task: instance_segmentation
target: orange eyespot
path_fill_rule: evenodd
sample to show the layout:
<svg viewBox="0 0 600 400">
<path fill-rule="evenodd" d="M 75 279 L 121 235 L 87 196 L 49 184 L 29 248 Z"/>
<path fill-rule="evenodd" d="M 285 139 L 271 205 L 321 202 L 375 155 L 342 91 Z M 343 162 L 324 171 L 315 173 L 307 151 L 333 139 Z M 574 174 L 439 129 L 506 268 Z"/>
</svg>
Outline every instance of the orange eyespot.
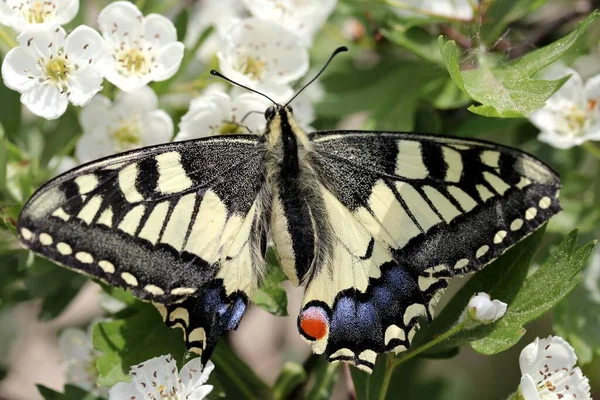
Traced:
<svg viewBox="0 0 600 400">
<path fill-rule="evenodd" d="M 301 314 L 299 326 L 303 333 L 307 336 L 316 340 L 322 339 L 327 333 L 329 322 L 325 313 L 320 307 L 310 307 Z"/>
</svg>

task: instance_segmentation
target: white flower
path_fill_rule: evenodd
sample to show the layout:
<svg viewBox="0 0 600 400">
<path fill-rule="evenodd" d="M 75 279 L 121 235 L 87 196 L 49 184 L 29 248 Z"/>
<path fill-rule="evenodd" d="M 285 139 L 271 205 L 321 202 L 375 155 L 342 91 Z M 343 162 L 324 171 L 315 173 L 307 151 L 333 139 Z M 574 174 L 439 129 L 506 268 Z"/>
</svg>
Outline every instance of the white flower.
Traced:
<svg viewBox="0 0 600 400">
<path fill-rule="evenodd" d="M 255 18 L 251 18 L 239 22 L 230 28 L 229 34 L 224 38 L 223 50 L 218 55 L 221 72 L 230 79 L 269 95 L 275 97 L 275 101 L 282 101 L 290 96 L 289 84 L 299 79 L 307 73 L 309 65 L 309 56 L 306 48 L 295 35 L 276 23 Z"/>
<path fill-rule="evenodd" d="M 85 105 L 102 87 L 101 61 L 106 55 L 105 43 L 96 31 L 86 26 L 79 26 L 67 36 L 62 27 L 21 33 L 17 38 L 19 46 L 9 51 L 2 65 L 2 77 L 6 86 L 21 93 L 21 102 L 34 114 L 47 119 L 56 119 L 66 111 L 69 101 L 78 106 Z"/>
<path fill-rule="evenodd" d="M 49 169 L 52 171 L 54 177 L 55 176 L 62 174 L 77 166 L 77 161 L 72 157 L 60 155 L 52 157 L 48 164 Z"/>
<path fill-rule="evenodd" d="M 534 342 L 528 345 L 522 350 L 519 360 L 522 375 L 518 392 L 518 398 L 528 400 L 540 400 L 544 399 L 553 400 L 591 400 L 589 382 L 580 369 L 575 366 L 577 358 L 573 349 L 563 338 L 556 336 L 550 336 L 545 339 L 536 338 Z"/>
<path fill-rule="evenodd" d="M 98 354 L 93 348 L 91 336 L 91 332 L 87 332 L 81 329 L 75 328 L 66 328 L 60 334 L 58 340 L 60 349 L 65 363 L 66 371 L 66 381 L 88 391 L 92 391 L 97 395 L 105 397 L 108 392 L 106 389 L 97 387 L 96 381 L 98 377 L 98 373 L 95 364 Z"/>
<path fill-rule="evenodd" d="M 421 14 L 428 15 L 445 17 L 453 19 L 468 20 L 472 20 L 474 16 L 474 9 L 476 0 L 399 0 L 394 2 L 399 4 L 392 9 L 401 16 L 412 16 Z"/>
<path fill-rule="evenodd" d="M 562 64 L 557 63 L 545 71 L 542 75 L 543 79 L 558 79 L 567 75 L 571 75 L 568 81 L 553 95 L 547 100 L 544 107 L 531 113 L 528 117 L 533 124 L 541 130 L 538 139 L 557 148 L 565 149 L 580 145 L 589 140 L 600 140 L 600 75 L 593 76 L 584 84 L 582 78 L 576 71 Z"/>
<path fill-rule="evenodd" d="M 152 81 L 163 81 L 172 77 L 180 67 L 184 52 L 184 44 L 177 41 L 177 32 L 172 22 L 166 17 L 156 14 L 151 14 L 145 17 L 135 5 L 127 1 L 117 1 L 110 4 L 102 10 L 98 17 L 99 28 L 110 47 L 110 56 L 107 63 L 106 78 L 121 90 L 130 92 L 140 88 Z"/>
<path fill-rule="evenodd" d="M 144 87 L 132 93 L 119 92 L 113 104 L 108 98 L 98 94 L 82 111 L 79 118 L 84 133 L 77 144 L 75 154 L 80 162 L 85 162 L 105 156 L 131 149 L 145 146 L 167 142 L 171 139 L 174 129 L 172 119 L 165 111 L 158 109 L 158 98 L 151 88 Z"/>
<path fill-rule="evenodd" d="M 279 24 L 297 35 L 305 44 L 310 45 L 315 34 L 325 23 L 337 4 L 337 0 L 242 0 L 253 16 L 275 22 Z"/>
<path fill-rule="evenodd" d="M 469 314 L 473 320 L 480 322 L 484 324 L 489 324 L 494 322 L 501 318 L 506 312 L 507 308 L 507 304 L 496 299 L 492 300 L 489 294 L 483 292 L 479 292 L 471 298 L 468 304 L 468 310 Z"/>
<path fill-rule="evenodd" d="M 187 362 L 178 375 L 175 361 L 170 355 L 153 358 L 143 363 L 132 367 L 129 374 L 131 378 L 131 383 L 120 382 L 111 388 L 109 394 L 111 400 L 135 399 L 140 400 L 156 400 L 160 399 L 179 400 L 197 400 L 204 399 L 213 389 L 213 385 L 205 385 L 215 365 L 209 360 L 204 368 L 199 357 Z"/>
<path fill-rule="evenodd" d="M 10 26 L 19 32 L 27 30 L 38 29 L 44 29 L 66 24 L 73 20 L 79 10 L 79 0 L 0 0 L 0 23 Z"/>
<path fill-rule="evenodd" d="M 216 34 L 224 37 L 227 33 L 227 28 L 231 25 L 241 20 L 244 15 L 244 7 L 240 0 L 205 0 L 198 2 L 188 24 L 184 41 L 187 47 L 190 48 L 194 46 L 202 33 L 208 28 L 212 26 L 216 29 Z"/>
<path fill-rule="evenodd" d="M 202 95 L 192 100 L 189 111 L 183 116 L 179 125 L 180 131 L 174 140 L 178 141 L 198 138 L 222 134 L 236 134 L 261 133 L 265 129 L 266 123 L 264 112 L 271 104 L 268 100 L 258 95 L 250 93 L 243 93 L 233 98 L 221 90 L 208 90 Z"/>
</svg>

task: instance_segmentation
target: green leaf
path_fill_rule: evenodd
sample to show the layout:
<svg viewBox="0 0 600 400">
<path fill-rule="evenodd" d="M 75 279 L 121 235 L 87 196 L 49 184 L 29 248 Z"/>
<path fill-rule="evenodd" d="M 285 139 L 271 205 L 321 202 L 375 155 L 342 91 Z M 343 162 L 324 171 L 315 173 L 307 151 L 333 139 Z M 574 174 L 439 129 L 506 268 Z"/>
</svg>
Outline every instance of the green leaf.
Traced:
<svg viewBox="0 0 600 400">
<path fill-rule="evenodd" d="M 382 35 L 392 42 L 410 51 L 420 57 L 435 64 L 443 66 L 444 62 L 439 51 L 439 47 L 436 38 L 424 29 L 420 27 L 416 27 L 409 29 L 402 29 L 405 27 L 399 26 L 395 29 L 383 29 L 380 31 Z"/>
<path fill-rule="evenodd" d="M 555 61 L 569 49 L 585 31 L 590 24 L 600 16 L 599 12 L 594 12 L 570 34 L 545 47 L 530 53 L 518 60 L 499 66 L 489 57 L 484 54 L 480 54 L 479 60 L 479 67 L 475 69 L 460 71 L 456 45 L 454 41 L 446 41 L 441 35 L 438 40 L 440 51 L 447 69 L 455 84 L 481 105 L 472 105 L 469 110 L 477 114 L 490 117 L 515 118 L 522 117 L 543 106 L 546 100 L 560 88 L 569 77 L 568 76 L 555 80 L 541 80 L 532 78 L 536 73 L 546 66 Z"/>
<path fill-rule="evenodd" d="M 287 293 L 280 283 L 288 279 L 281 269 L 277 255 L 274 249 L 269 249 L 267 256 L 267 262 L 270 267 L 270 271 L 260 287 L 254 294 L 251 299 L 254 304 L 277 316 L 287 316 Z"/>
<path fill-rule="evenodd" d="M 38 384 L 36 386 L 39 392 L 45 400 L 101 400 L 101 398 L 89 393 L 82 389 L 78 387 L 71 385 L 66 385 L 64 389 L 64 393 L 57 392 L 45 386 Z"/>
<path fill-rule="evenodd" d="M 326 361 L 324 357 L 318 357 L 317 364 L 312 375 L 314 378 L 314 382 L 308 393 L 305 397 L 306 400 L 327 400 L 331 398 L 335 387 L 339 377 L 339 363 L 330 363 Z"/>
<path fill-rule="evenodd" d="M 60 267 L 50 261 L 40 257 L 34 257 L 32 266 L 27 269 L 27 287 L 32 297 L 37 297 L 42 298 L 42 306 L 39 315 L 40 320 L 49 320 L 55 318 L 63 312 L 79 291 L 87 279 L 85 276 L 76 273 L 65 268 Z"/>
<path fill-rule="evenodd" d="M 302 365 L 291 362 L 286 362 L 283 366 L 282 370 L 273 387 L 273 399 L 277 400 L 281 400 L 289 398 L 290 394 L 296 390 L 306 379 L 307 375 Z"/>
<path fill-rule="evenodd" d="M 187 8 L 183 8 L 180 12 L 176 17 L 174 21 L 174 24 L 177 32 L 177 36 L 178 40 L 183 42 L 184 38 L 185 38 L 189 22 L 190 17 L 190 13 Z"/>
<path fill-rule="evenodd" d="M 20 94 L 17 92 L 7 88 L 1 78 L 0 81 L 0 104 L 2 104 L 2 112 L 0 112 L 0 123 L 6 131 L 6 136 L 9 138 L 14 139 L 18 134 L 21 128 L 21 109 Z"/>
<path fill-rule="evenodd" d="M 490 5 L 485 15 L 487 23 L 482 26 L 480 34 L 486 43 L 490 45 L 494 43 L 506 30 L 507 26 L 512 22 L 524 17 L 538 7 L 548 1 L 546 0 L 493 0 Z"/>
<path fill-rule="evenodd" d="M 385 398 L 381 396 L 382 389 L 387 390 L 383 387 L 386 379 L 386 375 L 392 366 L 394 356 L 391 352 L 379 357 L 371 375 L 354 367 L 350 367 L 351 374 L 355 389 L 356 399 L 359 400 L 367 400 L 380 399 Z"/>
<path fill-rule="evenodd" d="M 65 150 L 70 151 L 70 147 L 74 146 L 76 137 L 81 131 L 76 110 L 72 107 L 68 107 L 66 112 L 57 122 L 55 121 L 47 122 L 49 123 L 44 131 L 45 145 L 40 163 L 42 165 L 47 165 L 51 158 L 56 155 L 62 155 L 66 154 Z"/>
<path fill-rule="evenodd" d="M 227 399 L 250 399 L 269 398 L 270 389 L 268 385 L 261 380 L 231 349 L 224 340 L 220 340 L 213 353 L 211 359 L 215 366 L 214 373 L 225 389 L 227 395 Z"/>
<path fill-rule="evenodd" d="M 584 280 L 575 289 L 564 301 L 560 302 L 554 310 L 553 317 L 554 328 L 555 332 L 566 339 L 576 350 L 580 365 L 592 362 L 594 354 L 600 357 L 600 312 L 600 297 L 598 291 L 600 287 L 600 275 L 597 271 L 600 265 L 598 256 L 594 256 L 588 266 Z"/>
<path fill-rule="evenodd" d="M 497 353 L 506 350 L 516 343 L 525 332 L 524 325 L 542 316 L 572 291 L 581 279 L 581 272 L 594 249 L 595 241 L 576 249 L 577 237 L 577 231 L 573 231 L 565 238 L 541 267 L 525 281 L 524 285 L 510 305 L 505 316 L 497 323 L 493 325 L 494 329 L 485 337 L 471 343 L 472 348 L 480 353 L 488 355 Z"/>
<path fill-rule="evenodd" d="M 103 354 L 96 359 L 96 367 L 99 373 L 98 383 L 103 386 L 112 386 L 120 381 L 129 381 L 128 374 L 130 367 L 149 359 L 163 355 L 170 354 L 177 360 L 182 360 L 185 350 L 181 329 L 169 329 L 163 322 L 157 310 L 150 304 L 138 302 L 135 307 L 128 309 L 134 313 L 126 318 L 97 323 L 93 328 L 92 339 L 94 348 Z"/>
</svg>

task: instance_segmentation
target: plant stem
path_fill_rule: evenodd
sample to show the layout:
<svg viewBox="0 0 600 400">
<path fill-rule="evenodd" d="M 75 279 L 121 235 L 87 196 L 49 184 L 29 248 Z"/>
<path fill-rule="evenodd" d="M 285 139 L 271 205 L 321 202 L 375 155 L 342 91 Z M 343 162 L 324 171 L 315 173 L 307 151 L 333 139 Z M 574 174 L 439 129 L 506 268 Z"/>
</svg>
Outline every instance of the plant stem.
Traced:
<svg viewBox="0 0 600 400">
<path fill-rule="evenodd" d="M 583 148 L 595 157 L 599 159 L 600 159 L 600 148 L 595 145 L 594 144 L 589 142 L 585 142 L 582 146 L 583 146 Z"/>
<path fill-rule="evenodd" d="M 5 43 L 8 47 L 12 49 L 18 45 L 15 39 L 7 33 L 8 32 L 4 29 L 5 28 L 0 26 L 0 40 Z"/>
</svg>

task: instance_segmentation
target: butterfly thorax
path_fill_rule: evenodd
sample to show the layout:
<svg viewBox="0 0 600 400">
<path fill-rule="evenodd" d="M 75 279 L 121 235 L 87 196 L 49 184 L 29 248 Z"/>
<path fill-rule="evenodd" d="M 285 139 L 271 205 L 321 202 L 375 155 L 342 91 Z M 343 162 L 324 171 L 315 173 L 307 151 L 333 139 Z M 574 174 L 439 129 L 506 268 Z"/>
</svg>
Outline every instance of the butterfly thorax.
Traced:
<svg viewBox="0 0 600 400">
<path fill-rule="evenodd" d="M 306 280 L 314 271 L 314 265 L 321 265 L 328 256 L 330 229 L 324 214 L 323 199 L 318 187 L 318 180 L 313 167 L 311 143 L 308 137 L 298 125 L 289 108 L 279 107 L 275 116 L 269 121 L 266 132 L 268 147 L 267 178 L 273 191 L 273 197 L 271 235 L 275 242 L 284 272 L 296 284 Z"/>
</svg>

